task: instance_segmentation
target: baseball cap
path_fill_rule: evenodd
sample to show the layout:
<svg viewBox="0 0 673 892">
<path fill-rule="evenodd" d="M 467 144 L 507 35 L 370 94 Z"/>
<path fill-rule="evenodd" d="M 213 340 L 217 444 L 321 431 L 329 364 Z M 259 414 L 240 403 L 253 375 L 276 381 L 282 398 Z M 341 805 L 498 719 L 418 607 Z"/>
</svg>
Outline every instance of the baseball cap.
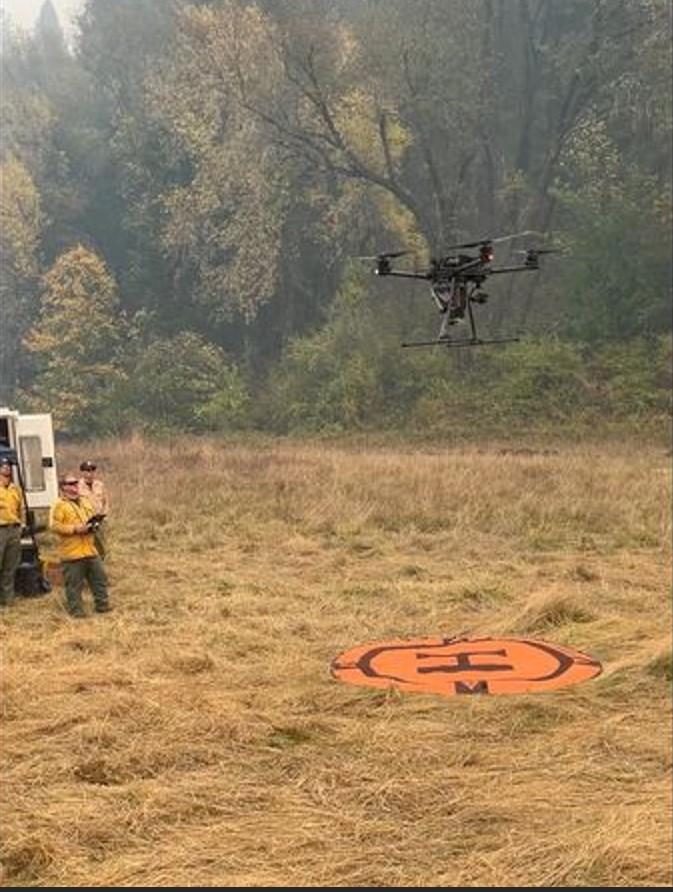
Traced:
<svg viewBox="0 0 673 892">
<path fill-rule="evenodd" d="M 80 471 L 92 471 L 96 470 L 96 464 L 89 460 L 82 462 L 79 467 Z"/>
</svg>

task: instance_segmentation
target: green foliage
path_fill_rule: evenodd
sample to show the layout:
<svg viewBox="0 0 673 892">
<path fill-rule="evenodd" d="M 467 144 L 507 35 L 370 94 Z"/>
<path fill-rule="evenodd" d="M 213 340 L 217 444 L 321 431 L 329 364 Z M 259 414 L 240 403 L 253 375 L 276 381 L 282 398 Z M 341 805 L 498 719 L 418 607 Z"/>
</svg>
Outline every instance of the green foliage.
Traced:
<svg viewBox="0 0 673 892">
<path fill-rule="evenodd" d="M 364 273 L 351 269 L 336 299 L 325 327 L 309 337 L 293 340 L 269 378 L 267 398 L 262 400 L 264 415 L 275 429 L 287 431 L 326 431 L 351 430 L 400 423 L 426 386 L 424 375 L 419 373 L 421 367 L 430 372 L 437 366 L 436 358 L 415 356 L 400 349 L 398 335 L 394 328 L 395 315 L 382 316 L 364 284 Z"/>
<path fill-rule="evenodd" d="M 571 253 L 577 259 L 568 266 L 568 271 L 563 277 L 569 314 L 564 326 L 568 335 L 596 341 L 607 339 L 628 339 L 643 334 L 664 332 L 670 328 L 671 303 L 670 256 L 667 231 L 655 220 L 653 202 L 648 206 L 644 188 L 637 194 L 616 196 L 609 206 L 597 213 L 578 196 L 566 201 L 576 214 L 572 237 L 568 241 Z"/>
<path fill-rule="evenodd" d="M 9 274 L 13 279 L 25 281 L 35 280 L 37 272 L 37 247 L 42 218 L 39 196 L 29 171 L 23 163 L 10 155 L 0 168 L 0 245 L 2 250 L 3 288 L 9 287 L 5 277 Z"/>
<path fill-rule="evenodd" d="M 326 326 L 314 335 L 291 341 L 276 369 L 272 372 L 269 384 L 268 412 L 274 427 L 286 430 L 303 430 L 340 429 L 360 426 L 377 399 L 375 377 L 354 350 L 354 346 L 362 337 L 359 324 L 366 313 L 361 301 L 361 291 L 351 281 L 337 298 Z"/>
<path fill-rule="evenodd" d="M 580 424 L 588 426 L 609 422 L 634 423 L 641 419 L 663 419 L 671 414 L 670 372 L 671 338 L 664 336 L 657 339 L 637 339 L 630 343 L 612 344 L 592 348 L 570 341 L 562 341 L 555 338 L 523 341 L 505 348 L 482 352 L 473 358 L 469 372 L 458 377 L 443 376 L 432 383 L 428 395 L 421 400 L 416 408 L 417 421 L 431 428 L 467 425 L 484 429 L 505 431 L 523 427 L 554 427 L 571 429 Z"/>
<path fill-rule="evenodd" d="M 561 323 L 564 333 L 572 338 L 596 341 L 623 339 L 669 331 L 673 306 L 670 271 L 671 257 L 671 202 L 670 185 L 664 186 L 654 177 L 624 163 L 618 149 L 599 122 L 592 121 L 576 133 L 567 152 L 562 172 L 564 184 L 557 192 L 561 210 L 560 219 L 568 254 L 559 270 L 564 305 L 567 309 L 567 318 Z"/>
<path fill-rule="evenodd" d="M 75 52 L 65 46 L 48 3 L 34 35 L 8 33 L 1 50 L 4 93 L 0 153 L 4 166 L 2 219 L 2 372 L 22 385 L 30 404 L 54 411 L 61 430 L 85 434 L 137 424 L 198 430 L 246 425 L 298 431 L 403 427 L 501 426 L 662 416 L 670 408 L 669 333 L 671 316 L 670 13 L 664 0 L 621 0 L 610 9 L 598 2 L 483 3 L 409 2 L 259 3 L 236 0 L 84 0 Z M 428 334 L 435 324 L 426 294 L 410 302 L 409 290 L 344 273 L 348 255 L 410 247 L 419 262 L 453 242 L 530 227 L 552 232 L 570 249 L 564 259 L 551 258 L 541 278 L 511 284 L 515 316 L 525 331 L 552 329 L 559 336 L 486 351 L 399 350 L 400 335 Z M 97 245 L 118 278 L 109 288 L 104 273 L 83 262 L 49 283 L 38 326 L 36 284 L 40 271 L 77 241 Z M 482 317 L 497 332 L 510 305 L 497 293 Z M 143 336 L 127 337 L 119 309 L 148 319 Z M 228 355 L 250 364 L 248 383 Z M 207 330 L 207 339 L 174 334 Z"/>
<path fill-rule="evenodd" d="M 0 278 L 0 303 L 2 324 L 0 330 L 0 401 L 9 404 L 14 394 L 23 335 L 35 315 L 38 277 L 38 244 L 43 219 L 38 193 L 29 171 L 20 161 L 10 155 L 7 161 L 0 166 L 0 267 L 2 271 Z"/>
<path fill-rule="evenodd" d="M 241 375 L 235 366 L 228 361 L 224 351 L 192 332 L 186 332 L 172 338 L 156 339 L 146 345 L 136 344 L 126 364 L 128 371 L 126 385 L 118 397 L 126 424 L 146 429 L 194 431 L 231 429 L 242 425 L 248 405 L 248 394 Z"/>
<path fill-rule="evenodd" d="M 45 276 L 39 320 L 25 339 L 26 346 L 36 359 L 39 371 L 27 401 L 36 411 L 52 411 L 57 430 L 77 436 L 86 436 L 106 430 L 106 424 L 103 420 L 109 409 L 110 399 L 124 377 L 118 360 L 125 326 L 118 316 L 118 299 L 115 281 L 100 258 L 85 247 L 79 245 L 60 256 Z"/>
<path fill-rule="evenodd" d="M 146 198 L 161 212 L 155 220 L 161 252 L 193 306 L 205 309 L 208 320 L 229 321 L 238 316 L 252 320 L 260 305 L 271 299 L 277 286 L 280 244 L 286 201 L 284 177 L 275 154 L 255 117 L 240 107 L 235 88 L 239 70 L 259 69 L 272 80 L 272 57 L 263 17 L 255 7 L 224 0 L 219 9 L 186 5 L 178 19 L 174 48 L 146 79 L 144 98 L 150 130 L 164 150 L 159 158 L 168 172 L 177 166 L 182 174 L 178 181 L 157 182 L 157 171 L 136 156 L 134 145 L 127 146 L 126 169 L 136 187 L 153 190 Z M 147 125 L 141 126 L 141 138 L 147 137 Z M 232 29 L 232 19 L 237 18 L 237 27 Z"/>
<path fill-rule="evenodd" d="M 581 358 L 573 345 L 555 340 L 546 340 L 514 344 L 508 350 L 479 355 L 484 369 L 484 384 L 489 394 L 491 406 L 498 420 L 509 421 L 516 419 L 528 422 L 542 412 L 547 419 L 560 420 L 569 417 L 581 404 L 585 389 Z"/>
<path fill-rule="evenodd" d="M 363 294 L 352 281 L 341 293 L 328 324 L 318 334 L 293 342 L 273 374 L 265 409 L 272 428 L 284 431 L 332 431 L 388 427 L 420 429 L 430 432 L 507 431 L 524 428 L 574 428 L 577 424 L 624 423 L 667 418 L 671 411 L 671 338 L 664 337 L 593 347 L 555 338 L 533 339 L 502 347 L 470 351 L 404 351 L 391 333 L 377 331 Z"/>
<path fill-rule="evenodd" d="M 646 419 L 653 415 L 670 414 L 673 408 L 672 351 L 672 339 L 670 335 L 654 338 L 640 338 L 628 343 L 621 342 L 602 345 L 591 357 L 587 365 L 587 376 L 595 401 L 596 409 L 602 408 L 606 415 Z"/>
</svg>

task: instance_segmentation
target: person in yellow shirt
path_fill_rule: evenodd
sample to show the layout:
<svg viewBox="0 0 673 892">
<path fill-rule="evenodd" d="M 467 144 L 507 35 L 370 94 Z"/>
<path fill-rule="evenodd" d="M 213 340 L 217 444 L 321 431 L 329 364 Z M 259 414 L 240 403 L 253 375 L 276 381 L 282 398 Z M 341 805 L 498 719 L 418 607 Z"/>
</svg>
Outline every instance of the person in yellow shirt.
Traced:
<svg viewBox="0 0 673 892">
<path fill-rule="evenodd" d="M 82 595 L 85 581 L 90 586 L 96 612 L 103 613 L 112 610 L 109 600 L 107 579 L 102 560 L 94 544 L 95 510 L 91 503 L 79 494 L 79 481 L 75 474 L 67 474 L 59 480 L 60 496 L 50 510 L 49 528 L 59 536 L 59 551 L 63 569 L 67 609 L 72 617 L 85 617 Z"/>
<path fill-rule="evenodd" d="M 22 491 L 12 480 L 12 467 L 9 459 L 3 456 L 0 460 L 0 607 L 10 605 L 15 598 L 15 580 L 16 572 L 21 560 L 21 529 L 24 518 L 24 500 Z"/>
<path fill-rule="evenodd" d="M 109 499 L 105 483 L 96 475 L 97 465 L 92 461 L 88 460 L 82 462 L 79 467 L 81 474 L 79 482 L 79 493 L 91 503 L 96 514 L 106 518 L 109 512 Z M 102 519 L 94 532 L 94 543 L 100 556 L 104 560 L 106 556 L 106 519 Z"/>
</svg>

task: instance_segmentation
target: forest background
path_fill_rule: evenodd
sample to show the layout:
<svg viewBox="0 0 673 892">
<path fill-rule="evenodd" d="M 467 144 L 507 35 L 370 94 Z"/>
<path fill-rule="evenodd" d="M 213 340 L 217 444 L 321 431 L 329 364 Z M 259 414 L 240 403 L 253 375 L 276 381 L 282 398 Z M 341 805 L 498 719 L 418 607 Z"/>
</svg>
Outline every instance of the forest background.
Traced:
<svg viewBox="0 0 673 892">
<path fill-rule="evenodd" d="M 72 42 L 66 43 L 53 5 L 46 0 L 33 32 L 22 32 L 3 21 L 2 63 L 0 404 L 53 412 L 59 433 L 73 437 L 114 436 L 129 432 L 266 430 L 278 434 L 369 430 L 494 431 L 667 430 L 671 407 L 671 9 L 667 0 L 328 0 L 115 0 L 85 0 Z M 527 334 L 518 344 L 472 351 L 402 351 L 400 339 L 434 334 L 438 322 L 425 289 L 375 279 L 357 256 L 411 247 L 419 264 L 457 241 L 533 229 L 561 248 L 540 273 L 501 278 L 480 313 L 482 332 Z"/>
</svg>

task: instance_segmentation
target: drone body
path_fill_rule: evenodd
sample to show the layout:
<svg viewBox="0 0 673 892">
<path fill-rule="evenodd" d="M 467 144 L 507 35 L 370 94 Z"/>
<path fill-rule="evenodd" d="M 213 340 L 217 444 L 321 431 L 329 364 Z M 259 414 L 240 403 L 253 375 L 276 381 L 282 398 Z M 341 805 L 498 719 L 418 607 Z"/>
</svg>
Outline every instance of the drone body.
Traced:
<svg viewBox="0 0 673 892">
<path fill-rule="evenodd" d="M 469 346 L 518 340 L 514 337 L 480 339 L 477 334 L 472 305 L 487 303 L 488 295 L 480 289 L 489 276 L 496 274 L 539 270 L 539 255 L 554 252 L 554 248 L 528 248 L 521 252 L 524 256 L 522 262 L 512 266 L 494 267 L 494 244 L 526 235 L 539 235 L 528 231 L 494 239 L 488 239 L 451 246 L 448 251 L 477 248 L 477 254 L 461 253 L 449 254 L 431 260 L 426 271 L 419 272 L 394 269 L 392 260 L 409 253 L 405 251 L 382 253 L 368 259 L 377 261 L 374 270 L 375 275 L 421 280 L 429 283 L 434 302 L 442 316 L 442 320 L 437 338 L 429 341 L 402 343 L 403 347 L 443 345 L 448 347 Z M 470 335 L 461 339 L 451 339 L 448 328 L 466 319 L 470 326 Z"/>
</svg>

